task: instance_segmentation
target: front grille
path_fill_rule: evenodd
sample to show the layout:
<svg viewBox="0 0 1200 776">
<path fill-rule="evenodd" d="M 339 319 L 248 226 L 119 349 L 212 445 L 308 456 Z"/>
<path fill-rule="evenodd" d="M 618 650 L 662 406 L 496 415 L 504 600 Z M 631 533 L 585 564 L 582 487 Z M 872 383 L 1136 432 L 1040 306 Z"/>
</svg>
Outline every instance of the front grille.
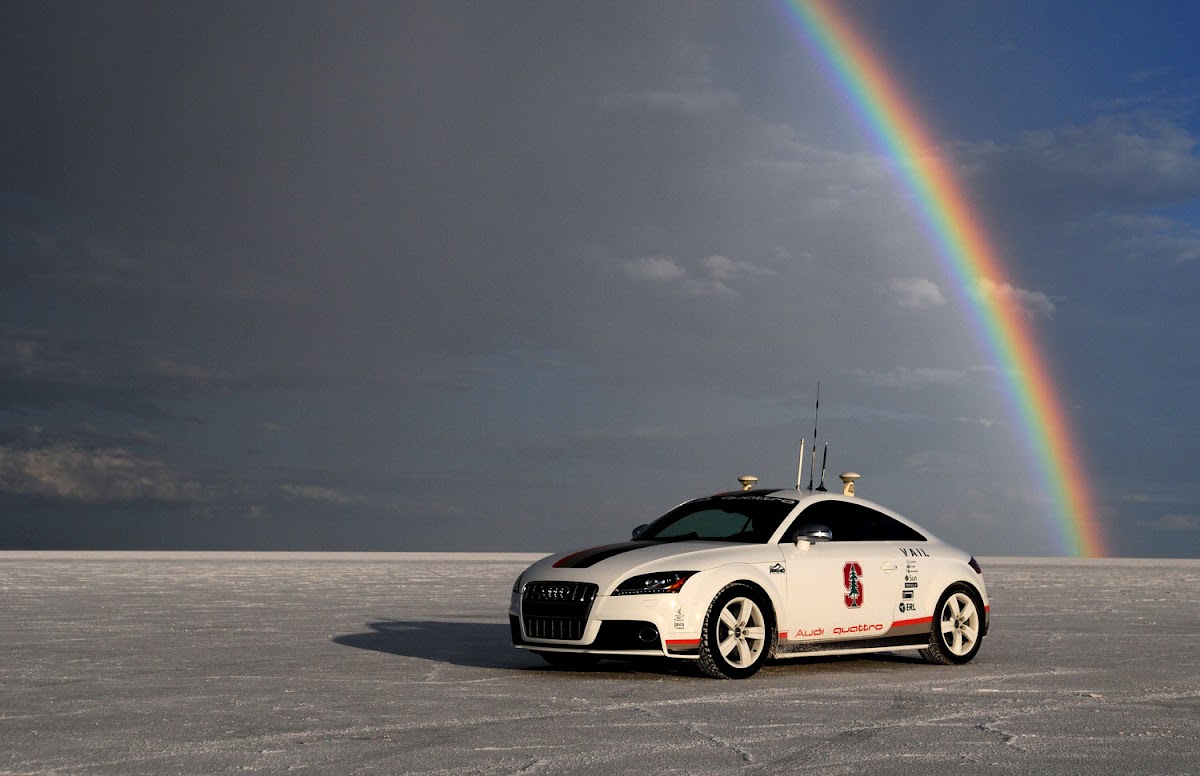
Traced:
<svg viewBox="0 0 1200 776">
<path fill-rule="evenodd" d="M 571 582 L 531 582 L 525 586 L 522 599 L 522 620 L 526 636 L 532 638 L 576 641 L 582 638 L 590 610 L 599 587 L 595 584 Z"/>
</svg>

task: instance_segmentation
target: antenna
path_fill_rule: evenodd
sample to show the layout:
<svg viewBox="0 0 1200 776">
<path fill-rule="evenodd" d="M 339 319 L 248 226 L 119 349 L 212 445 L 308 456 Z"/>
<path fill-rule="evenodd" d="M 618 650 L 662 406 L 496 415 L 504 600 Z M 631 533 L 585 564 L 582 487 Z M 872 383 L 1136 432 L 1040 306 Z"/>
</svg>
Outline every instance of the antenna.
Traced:
<svg viewBox="0 0 1200 776">
<path fill-rule="evenodd" d="M 815 460 L 817 433 L 819 413 L 819 396 L 820 384 L 818 380 L 817 388 L 816 405 L 814 415 L 814 432 L 812 449 L 812 453 L 810 461 L 810 477 L 808 487 L 809 492 L 813 490 L 813 472 L 815 465 Z"/>
<path fill-rule="evenodd" d="M 804 458 L 805 442 L 802 438 L 799 451 L 799 460 L 796 484 L 796 490 L 798 491 L 802 489 L 802 482 Z"/>
<path fill-rule="evenodd" d="M 822 492 L 826 492 L 827 490 L 824 484 L 826 467 L 828 448 L 828 444 L 827 442 L 824 444 L 820 482 L 817 491 Z"/>
</svg>

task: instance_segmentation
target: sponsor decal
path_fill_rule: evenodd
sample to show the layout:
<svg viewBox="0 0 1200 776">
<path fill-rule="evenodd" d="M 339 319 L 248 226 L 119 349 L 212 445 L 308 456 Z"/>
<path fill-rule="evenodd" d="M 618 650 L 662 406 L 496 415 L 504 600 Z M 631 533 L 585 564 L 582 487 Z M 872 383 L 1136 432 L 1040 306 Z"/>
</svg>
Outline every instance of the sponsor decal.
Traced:
<svg viewBox="0 0 1200 776">
<path fill-rule="evenodd" d="M 846 608 L 860 608 L 863 600 L 862 566 L 857 562 L 849 562 L 844 565 L 843 572 L 844 586 L 846 590 L 844 601 Z"/>
<path fill-rule="evenodd" d="M 797 500 L 767 495 L 727 495 L 718 497 L 722 500 L 739 500 L 776 502 L 791 505 L 798 503 Z"/>
<path fill-rule="evenodd" d="M 675 630 L 684 630 L 686 623 L 686 616 L 682 609 L 680 608 L 675 611 L 673 621 L 673 626 Z"/>
<path fill-rule="evenodd" d="M 909 574 L 905 576 L 905 581 L 913 581 L 913 582 L 917 581 L 917 576 L 912 574 Z"/>
<path fill-rule="evenodd" d="M 912 612 L 916 610 L 915 604 L 902 602 L 899 605 L 899 612 L 901 613 Z"/>
<path fill-rule="evenodd" d="M 824 635 L 824 629 L 820 627 L 809 630 L 798 629 L 793 636 L 796 638 L 803 638 L 816 637 Z"/>
<path fill-rule="evenodd" d="M 904 590 L 902 593 L 902 598 L 907 599 L 912 599 L 914 596 L 914 590 Z"/>
<path fill-rule="evenodd" d="M 862 633 L 874 631 L 881 631 L 885 630 L 883 624 L 877 623 L 872 624 L 862 624 L 843 627 L 840 626 L 833 629 L 833 633 L 836 635 L 856 633 Z"/>
<path fill-rule="evenodd" d="M 918 548 L 899 548 L 905 557 L 930 557 L 924 549 Z"/>
<path fill-rule="evenodd" d="M 770 573 L 775 574 L 780 574 L 785 573 L 785 568 L 783 564 L 778 562 L 773 565 L 769 568 Z"/>
<path fill-rule="evenodd" d="M 907 589 L 912 589 L 918 587 L 918 582 L 905 582 L 903 586 Z"/>
</svg>

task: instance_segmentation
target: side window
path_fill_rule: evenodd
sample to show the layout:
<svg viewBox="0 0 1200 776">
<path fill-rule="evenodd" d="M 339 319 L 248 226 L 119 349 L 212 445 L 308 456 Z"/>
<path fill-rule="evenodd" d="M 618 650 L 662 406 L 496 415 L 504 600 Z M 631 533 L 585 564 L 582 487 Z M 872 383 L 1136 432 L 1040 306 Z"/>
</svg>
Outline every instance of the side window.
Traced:
<svg viewBox="0 0 1200 776">
<path fill-rule="evenodd" d="M 846 541 L 927 541 L 926 537 L 908 526 L 884 514 L 863 505 L 831 500 L 814 504 L 803 511 L 792 524 L 796 527 L 811 523 L 822 524 L 830 528 L 835 542 Z"/>
<path fill-rule="evenodd" d="M 842 541 L 846 540 L 847 533 L 842 513 L 840 509 L 841 502 L 831 501 L 823 501 L 812 505 L 803 510 L 794 520 L 789 532 L 789 536 L 785 537 L 785 541 L 791 541 L 795 531 L 802 526 L 809 524 L 818 524 L 826 526 L 832 531 L 833 541 Z"/>
<path fill-rule="evenodd" d="M 860 541 L 926 541 L 926 537 L 908 526 L 882 513 L 864 506 L 855 504 L 844 504 L 853 515 L 853 521 L 857 526 Z"/>
</svg>

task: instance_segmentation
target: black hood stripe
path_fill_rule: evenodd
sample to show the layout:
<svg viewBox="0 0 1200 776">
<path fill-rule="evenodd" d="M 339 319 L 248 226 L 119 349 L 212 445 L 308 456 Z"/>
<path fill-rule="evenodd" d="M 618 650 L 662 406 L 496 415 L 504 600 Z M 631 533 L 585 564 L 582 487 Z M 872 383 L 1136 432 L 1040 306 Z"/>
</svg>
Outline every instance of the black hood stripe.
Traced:
<svg viewBox="0 0 1200 776">
<path fill-rule="evenodd" d="M 655 541 L 628 541 L 601 546 L 577 552 L 566 556 L 553 564 L 553 568 L 588 568 L 604 560 L 626 552 L 654 545 L 660 543 Z"/>
</svg>

